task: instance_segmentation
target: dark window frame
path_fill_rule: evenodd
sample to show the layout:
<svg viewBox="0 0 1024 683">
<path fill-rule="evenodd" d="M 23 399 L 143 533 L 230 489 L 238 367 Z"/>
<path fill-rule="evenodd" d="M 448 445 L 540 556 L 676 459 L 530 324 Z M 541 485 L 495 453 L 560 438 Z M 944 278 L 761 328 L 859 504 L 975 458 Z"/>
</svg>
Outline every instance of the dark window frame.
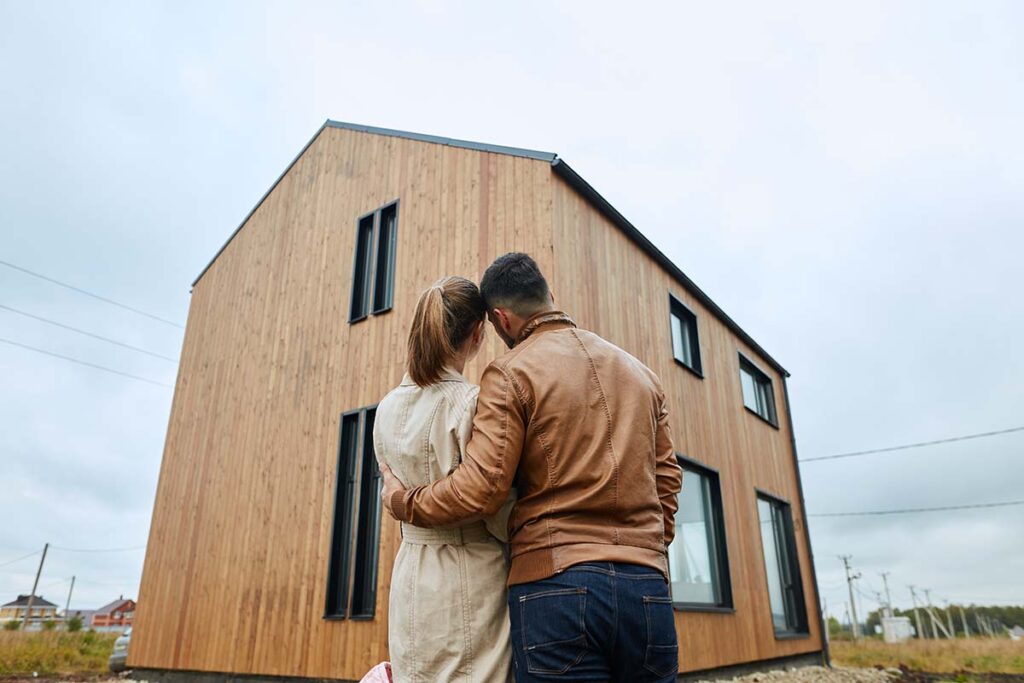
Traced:
<svg viewBox="0 0 1024 683">
<path fill-rule="evenodd" d="M 372 430 L 377 406 L 373 405 L 342 413 L 339 420 L 338 466 L 336 478 L 327 584 L 323 619 L 329 620 L 371 620 L 375 618 L 382 511 L 379 492 L 380 476 L 374 452 Z M 351 439 L 346 439 L 346 426 L 353 427 L 355 432 Z M 368 460 L 373 469 L 367 473 Z"/>
<path fill-rule="evenodd" d="M 788 500 L 755 487 L 755 516 L 757 520 L 764 575 L 766 582 L 765 587 L 770 591 L 767 563 L 767 559 L 764 553 L 764 539 L 760 529 L 761 521 L 758 503 L 763 500 L 772 506 L 773 528 L 777 531 L 781 528 L 787 551 L 785 559 L 780 556 L 780 562 L 788 559 L 787 566 L 779 566 L 780 578 L 787 576 L 782 569 L 788 570 L 789 577 L 789 586 L 783 585 L 783 603 L 792 609 L 786 613 L 787 628 L 783 630 L 776 629 L 772 618 L 770 601 L 768 602 L 769 612 L 769 620 L 772 624 L 774 636 L 777 640 L 810 638 L 810 632 L 806 598 L 804 591 L 791 504 Z M 777 532 L 774 539 L 778 553 L 780 541 Z"/>
<path fill-rule="evenodd" d="M 735 613 L 733 597 L 724 514 L 724 505 L 721 490 L 721 479 L 719 471 L 678 452 L 676 457 L 685 478 L 687 469 L 707 478 L 711 481 L 712 530 L 715 535 L 715 553 L 712 559 L 719 582 L 720 600 L 715 604 L 678 601 L 672 596 L 674 609 L 678 611 L 691 612 Z M 670 575 L 670 596 L 671 594 L 671 573 Z"/>
<path fill-rule="evenodd" d="M 775 428 L 779 430 L 778 417 L 778 404 L 776 400 L 774 384 L 772 377 L 741 351 L 738 351 L 740 388 L 741 401 L 745 410 Z M 753 378 L 755 385 L 759 382 L 768 385 L 767 395 L 769 399 L 768 417 L 747 405 L 743 392 L 743 375 L 745 371 Z"/>
<path fill-rule="evenodd" d="M 373 315 L 379 315 L 392 310 L 394 301 L 396 259 L 400 206 L 400 199 L 395 199 L 357 218 L 350 297 L 349 324 L 355 324 Z M 393 216 L 393 220 L 385 225 L 385 218 Z M 364 235 L 368 235 L 364 243 Z"/>
<path fill-rule="evenodd" d="M 673 294 L 669 292 L 669 307 L 670 319 L 669 340 L 672 357 L 676 364 L 686 369 L 698 377 L 704 380 L 700 347 L 700 337 L 698 321 L 696 313 Z M 688 329 L 692 332 L 690 342 L 694 365 L 690 365 L 675 355 L 674 338 L 672 331 L 672 317 L 677 317 L 682 321 L 686 321 L 688 325 L 684 335 Z"/>
</svg>

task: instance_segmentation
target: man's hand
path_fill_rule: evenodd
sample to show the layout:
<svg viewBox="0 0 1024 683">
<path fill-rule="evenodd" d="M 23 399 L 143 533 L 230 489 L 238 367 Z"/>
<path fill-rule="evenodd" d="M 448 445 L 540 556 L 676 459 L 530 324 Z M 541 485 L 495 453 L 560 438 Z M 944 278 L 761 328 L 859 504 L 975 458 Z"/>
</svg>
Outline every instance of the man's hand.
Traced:
<svg viewBox="0 0 1024 683">
<path fill-rule="evenodd" d="M 396 477 L 388 466 L 382 464 L 380 466 L 383 484 L 381 491 L 383 506 L 392 517 L 396 519 L 388 503 L 395 492 L 404 492 L 405 488 L 402 484 L 400 480 Z"/>
</svg>

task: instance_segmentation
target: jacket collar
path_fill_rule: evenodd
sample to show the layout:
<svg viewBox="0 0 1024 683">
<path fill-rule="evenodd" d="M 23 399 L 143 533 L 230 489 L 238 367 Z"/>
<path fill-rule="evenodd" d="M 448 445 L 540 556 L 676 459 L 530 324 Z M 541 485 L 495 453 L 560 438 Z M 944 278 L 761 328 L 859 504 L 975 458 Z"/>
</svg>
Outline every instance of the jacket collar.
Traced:
<svg viewBox="0 0 1024 683">
<path fill-rule="evenodd" d="M 467 382 L 466 378 L 461 373 L 450 367 L 446 366 L 442 368 L 440 380 L 442 382 Z M 415 383 L 411 378 L 408 373 L 405 373 L 401 382 L 401 386 L 415 386 Z"/>
<path fill-rule="evenodd" d="M 528 319 L 521 330 L 515 342 L 516 347 L 542 326 L 547 327 L 553 326 L 559 328 L 572 327 L 576 327 L 575 323 L 565 312 L 554 310 L 549 310 L 535 315 Z"/>
</svg>

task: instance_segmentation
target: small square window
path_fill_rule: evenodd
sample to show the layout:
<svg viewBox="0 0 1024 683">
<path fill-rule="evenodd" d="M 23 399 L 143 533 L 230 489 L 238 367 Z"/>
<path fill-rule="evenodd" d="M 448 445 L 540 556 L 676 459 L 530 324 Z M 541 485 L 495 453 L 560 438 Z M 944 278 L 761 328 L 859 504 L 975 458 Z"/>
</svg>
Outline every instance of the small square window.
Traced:
<svg viewBox="0 0 1024 683">
<path fill-rule="evenodd" d="M 702 376 L 697 320 L 696 315 L 679 300 L 670 294 L 670 327 L 673 358 L 679 363 L 698 375 Z"/>
<path fill-rule="evenodd" d="M 777 428 L 776 408 L 772 383 L 770 377 L 740 353 L 740 375 L 744 406 Z"/>
</svg>

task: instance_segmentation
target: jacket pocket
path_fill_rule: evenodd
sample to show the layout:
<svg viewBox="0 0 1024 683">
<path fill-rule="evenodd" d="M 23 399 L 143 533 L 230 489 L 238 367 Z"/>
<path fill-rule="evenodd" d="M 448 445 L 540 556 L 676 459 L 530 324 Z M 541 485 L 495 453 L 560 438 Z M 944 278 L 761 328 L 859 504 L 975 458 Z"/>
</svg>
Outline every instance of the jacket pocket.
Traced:
<svg viewBox="0 0 1024 683">
<path fill-rule="evenodd" d="M 678 649 L 673 608 L 671 598 L 666 596 L 644 596 L 643 599 L 647 630 L 647 636 L 644 663 L 645 668 L 659 677 L 665 677 L 675 674 L 678 668 Z"/>
<path fill-rule="evenodd" d="M 519 597 L 519 604 L 522 627 L 523 648 L 529 672 L 537 674 L 565 674 L 583 659 L 587 648 L 584 617 L 587 589 L 583 587 L 547 590 Z"/>
</svg>

